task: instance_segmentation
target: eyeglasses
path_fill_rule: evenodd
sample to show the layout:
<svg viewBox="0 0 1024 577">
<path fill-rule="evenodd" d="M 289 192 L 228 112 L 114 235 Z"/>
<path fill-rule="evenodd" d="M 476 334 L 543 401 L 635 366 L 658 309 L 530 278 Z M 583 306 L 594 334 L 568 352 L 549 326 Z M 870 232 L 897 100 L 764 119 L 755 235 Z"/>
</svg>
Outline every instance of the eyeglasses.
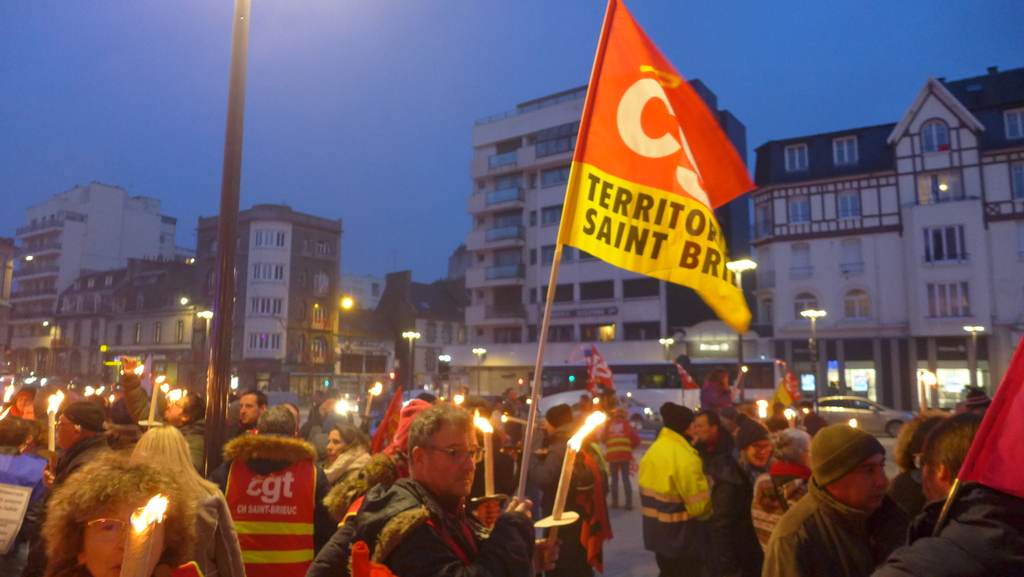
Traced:
<svg viewBox="0 0 1024 577">
<path fill-rule="evenodd" d="M 99 541 L 108 543 L 123 538 L 130 523 L 116 519 L 97 519 L 87 522 L 86 529 L 92 532 L 93 536 Z"/>
<path fill-rule="evenodd" d="M 427 445 L 426 448 L 443 452 L 449 454 L 457 464 L 463 464 L 471 458 L 474 463 L 479 463 L 482 459 L 484 452 L 482 448 L 477 447 L 469 450 L 440 448 L 432 445 Z"/>
</svg>

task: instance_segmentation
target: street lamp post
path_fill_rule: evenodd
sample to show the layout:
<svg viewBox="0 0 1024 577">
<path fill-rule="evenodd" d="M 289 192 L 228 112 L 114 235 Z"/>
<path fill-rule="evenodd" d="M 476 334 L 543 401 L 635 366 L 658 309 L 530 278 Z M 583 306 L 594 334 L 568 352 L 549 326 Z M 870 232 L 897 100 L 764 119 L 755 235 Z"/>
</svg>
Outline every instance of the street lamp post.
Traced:
<svg viewBox="0 0 1024 577">
<path fill-rule="evenodd" d="M 985 326 L 963 326 L 964 330 L 970 333 L 971 337 L 971 347 L 968 358 L 969 380 L 971 386 L 978 387 L 977 374 L 977 362 L 978 358 L 977 339 L 978 332 L 984 332 Z"/>
<path fill-rule="evenodd" d="M 726 267 L 735 275 L 737 286 L 745 299 L 742 283 L 742 272 L 756 269 L 757 265 L 754 261 L 747 259 L 743 259 L 726 263 Z M 740 401 L 744 401 L 744 391 L 742 386 L 742 382 L 741 374 L 743 370 L 744 360 L 744 349 L 743 334 L 737 331 L 738 340 L 737 355 L 737 373 L 740 384 Z"/>
<path fill-rule="evenodd" d="M 664 347 L 665 360 L 667 361 L 670 360 L 670 356 L 669 349 L 672 344 L 674 344 L 674 338 L 668 337 L 670 338 L 663 338 L 659 339 L 659 343 L 663 345 Z"/>
<path fill-rule="evenodd" d="M 210 350 L 209 341 L 211 320 L 213 319 L 214 313 L 209 310 L 196 312 L 196 316 L 204 320 L 204 340 L 202 345 L 204 350 L 204 363 L 206 364 L 207 372 L 209 374 L 209 364 L 210 360 L 209 356 Z"/>
<path fill-rule="evenodd" d="M 413 331 L 407 331 L 402 333 L 402 337 L 409 339 L 409 390 L 414 390 L 416 382 L 414 368 L 414 344 L 415 340 L 421 337 L 420 333 Z"/>
<path fill-rule="evenodd" d="M 805 318 L 810 319 L 811 325 L 811 333 L 808 341 L 811 361 L 816 381 L 816 387 L 820 392 L 822 383 L 817 383 L 817 378 L 819 370 L 818 363 L 819 363 L 817 351 L 816 334 L 816 320 L 827 315 L 826 311 L 822 310 L 807 309 L 799 313 Z"/>
<path fill-rule="evenodd" d="M 482 356 L 487 353 L 487 349 L 478 347 L 473 349 L 472 348 L 472 352 L 477 355 L 478 360 L 477 383 L 478 395 L 482 394 L 481 393 L 481 375 L 480 377 L 481 370 Z"/>
</svg>

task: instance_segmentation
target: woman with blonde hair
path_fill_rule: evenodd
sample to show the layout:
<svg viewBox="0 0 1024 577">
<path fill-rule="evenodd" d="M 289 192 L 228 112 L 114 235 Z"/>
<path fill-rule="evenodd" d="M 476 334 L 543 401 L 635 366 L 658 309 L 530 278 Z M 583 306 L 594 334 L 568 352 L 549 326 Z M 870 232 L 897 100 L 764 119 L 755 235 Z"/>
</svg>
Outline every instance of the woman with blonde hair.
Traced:
<svg viewBox="0 0 1024 577">
<path fill-rule="evenodd" d="M 364 467 L 370 459 L 369 450 L 369 439 L 359 428 L 347 423 L 336 423 L 330 431 L 327 446 L 327 459 L 323 462 L 323 467 L 328 480 L 333 486 L 343 479 L 348 472 Z"/>
<path fill-rule="evenodd" d="M 175 570 L 189 561 L 195 537 L 195 502 L 171 470 L 151 464 L 129 462 L 123 454 L 111 453 L 96 458 L 71 475 L 54 493 L 49 503 L 43 530 L 47 545 L 48 561 L 45 577 L 119 577 L 124 553 L 129 521 L 132 514 L 159 494 L 168 498 L 168 506 L 164 516 L 164 535 L 156 550 L 160 552 L 151 561 L 146 575 L 173 575 Z"/>
<path fill-rule="evenodd" d="M 171 471 L 191 496 L 192 502 L 197 503 L 197 513 L 195 517 L 195 530 L 198 536 L 190 558 L 196 562 L 204 577 L 244 577 L 245 571 L 237 535 L 225 498 L 217 486 L 201 477 L 194 468 L 187 443 L 176 427 L 165 426 L 151 429 L 142 436 L 131 455 L 131 462 L 157 464 Z"/>
</svg>

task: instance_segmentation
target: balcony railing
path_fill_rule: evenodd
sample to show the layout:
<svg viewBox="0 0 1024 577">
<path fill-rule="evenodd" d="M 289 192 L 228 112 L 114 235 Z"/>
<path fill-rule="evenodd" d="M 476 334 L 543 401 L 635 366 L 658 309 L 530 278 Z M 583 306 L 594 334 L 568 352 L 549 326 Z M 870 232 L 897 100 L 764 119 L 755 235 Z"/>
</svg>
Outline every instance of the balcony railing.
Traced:
<svg viewBox="0 0 1024 577">
<path fill-rule="evenodd" d="M 525 201 L 525 191 L 520 187 L 511 187 L 509 188 L 499 189 L 486 193 L 486 204 L 488 205 L 512 201 Z"/>
<path fill-rule="evenodd" d="M 516 265 L 504 265 L 487 267 L 485 276 L 487 280 L 491 280 L 513 278 L 525 278 L 525 265 L 518 264 Z"/>
<path fill-rule="evenodd" d="M 809 266 L 800 266 L 798 267 L 790 267 L 790 273 L 792 278 L 804 278 L 812 276 L 813 271 L 813 267 Z"/>
<path fill-rule="evenodd" d="M 511 239 L 525 239 L 525 228 L 520 225 L 513 225 L 511 226 L 496 227 L 487 230 L 486 233 L 485 238 L 487 242 L 492 242 Z"/>
<path fill-rule="evenodd" d="M 521 303 L 509 305 L 487 305 L 485 311 L 485 317 L 489 319 L 520 318 L 525 318 L 525 309 Z"/>
<path fill-rule="evenodd" d="M 313 318 L 311 322 L 312 329 L 318 329 L 325 330 L 330 328 L 330 318 Z"/>
<path fill-rule="evenodd" d="M 858 275 L 863 273 L 865 269 L 865 262 L 858 262 L 856 263 L 841 263 L 839 266 L 841 274 L 848 275 Z"/>
<path fill-rule="evenodd" d="M 517 163 L 517 151 L 512 151 L 502 154 L 492 155 L 489 159 L 488 163 L 490 168 L 495 168 L 509 165 Z"/>
<path fill-rule="evenodd" d="M 24 267 L 14 271 L 12 275 L 13 278 L 17 278 L 41 274 L 54 273 L 59 272 L 59 265 L 55 264 L 50 265 L 39 265 L 28 267 Z"/>
<path fill-rule="evenodd" d="M 34 254 L 54 250 L 60 250 L 62 247 L 62 243 L 54 241 L 41 244 L 41 245 L 30 246 L 18 248 L 16 252 L 16 256 L 22 256 L 30 254 Z"/>
<path fill-rule="evenodd" d="M 56 295 L 56 288 L 46 288 L 42 289 L 29 289 L 19 290 L 11 293 L 11 299 L 41 296 Z"/>
<path fill-rule="evenodd" d="M 49 229 L 63 227 L 66 221 L 85 222 L 87 217 L 83 214 L 67 211 L 62 211 L 54 218 L 41 221 L 25 227 L 16 228 L 16 235 L 21 236 Z"/>
</svg>

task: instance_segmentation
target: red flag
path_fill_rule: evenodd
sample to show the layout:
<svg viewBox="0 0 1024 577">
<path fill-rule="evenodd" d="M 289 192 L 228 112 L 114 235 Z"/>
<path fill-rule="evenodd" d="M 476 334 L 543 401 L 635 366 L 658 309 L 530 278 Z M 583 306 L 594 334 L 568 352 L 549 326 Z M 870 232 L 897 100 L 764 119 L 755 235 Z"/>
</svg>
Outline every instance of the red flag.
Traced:
<svg viewBox="0 0 1024 577">
<path fill-rule="evenodd" d="M 602 385 L 609 389 L 613 388 L 613 374 L 610 368 L 595 346 L 592 344 L 590 350 L 584 353 L 588 372 L 587 390 L 595 397 L 598 393 L 598 386 Z"/>
<path fill-rule="evenodd" d="M 678 362 L 674 362 L 675 365 L 678 371 L 683 384 L 683 389 L 699 389 L 700 387 L 698 384 Z"/>
<path fill-rule="evenodd" d="M 594 481 L 589 490 L 578 490 L 575 502 L 583 509 L 580 520 L 581 524 L 581 544 L 587 549 L 587 559 L 588 563 L 603 573 L 603 542 L 613 538 L 612 530 L 606 507 L 604 490 L 600 468 L 587 451 L 583 449 L 576 458 L 582 458 L 585 467 L 590 470 L 594 477 Z"/>
<path fill-rule="evenodd" d="M 794 405 L 803 398 L 800 390 L 799 383 L 792 371 L 787 370 L 783 378 L 780 382 L 772 399 L 772 404 L 778 402 L 786 406 Z"/>
<path fill-rule="evenodd" d="M 400 419 L 402 406 L 402 388 L 400 385 L 393 396 L 382 421 L 371 442 L 371 454 L 375 454 L 381 451 L 391 443 L 397 431 Z"/>
<path fill-rule="evenodd" d="M 1018 345 L 1007 371 L 986 414 L 957 477 L 962 482 L 978 482 L 994 489 L 1024 498 L 1024 460 L 1019 445 L 1024 436 L 1024 397 L 1021 392 L 1024 381 L 1024 338 Z"/>
</svg>

